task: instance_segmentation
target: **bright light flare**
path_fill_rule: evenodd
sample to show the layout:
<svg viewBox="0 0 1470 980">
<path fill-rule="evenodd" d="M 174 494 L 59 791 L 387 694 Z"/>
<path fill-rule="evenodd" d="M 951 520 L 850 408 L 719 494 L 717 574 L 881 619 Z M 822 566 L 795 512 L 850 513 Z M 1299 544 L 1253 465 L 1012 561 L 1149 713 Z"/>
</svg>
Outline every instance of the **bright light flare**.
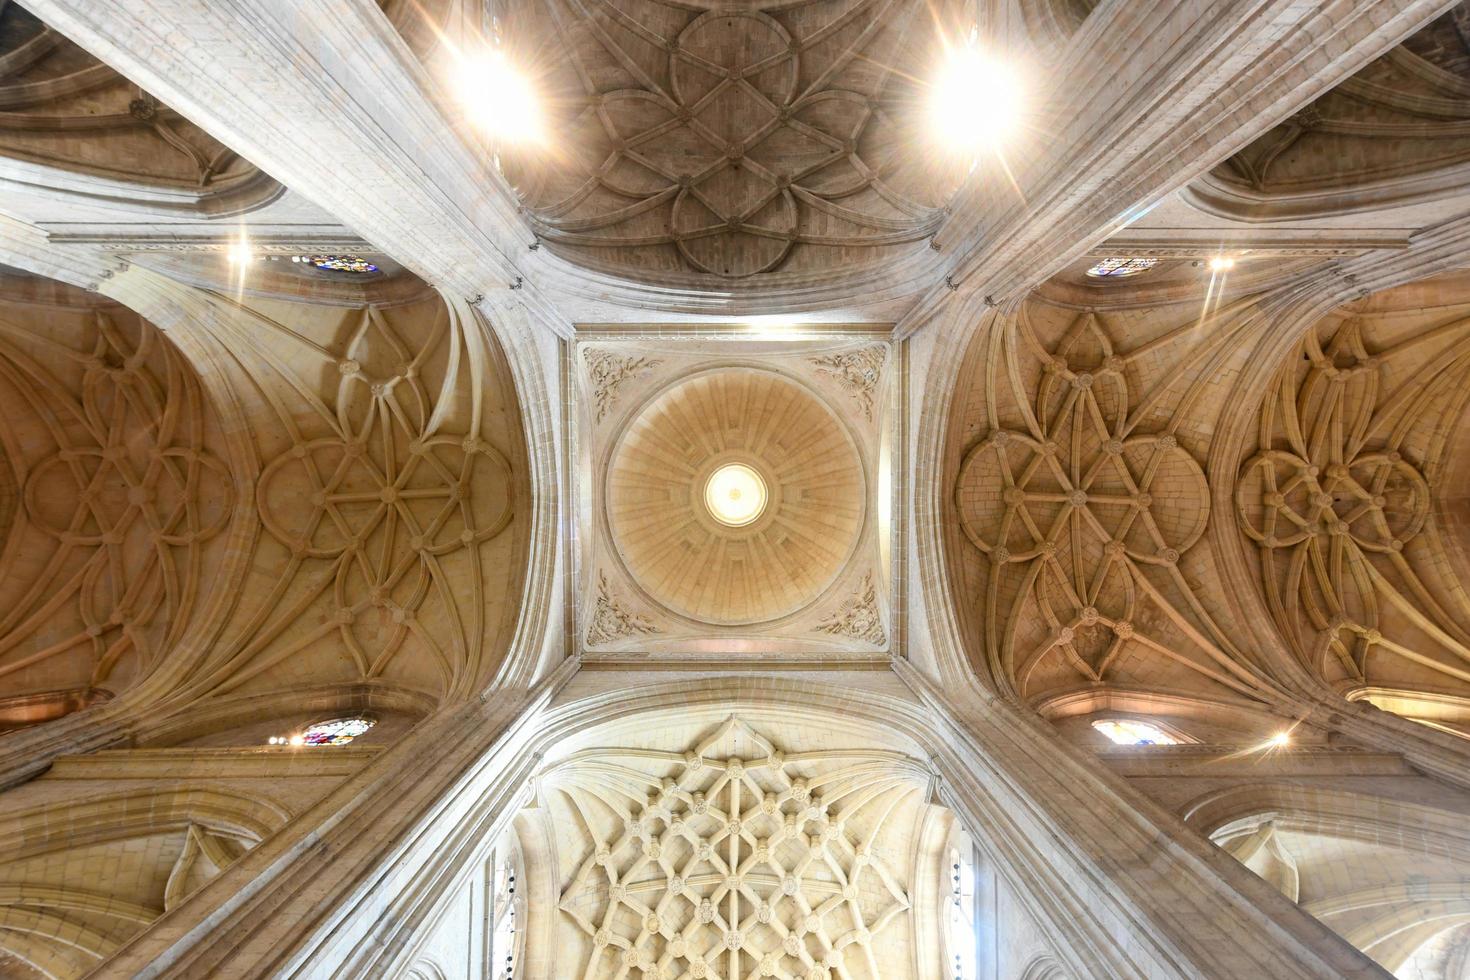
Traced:
<svg viewBox="0 0 1470 980">
<path fill-rule="evenodd" d="M 745 526 L 756 520 L 764 510 L 767 502 L 767 490 L 764 480 L 754 469 L 744 464 L 731 463 L 720 467 L 709 477 L 705 490 L 705 501 L 710 512 L 720 523 L 733 527 Z"/>
<path fill-rule="evenodd" d="M 930 125 L 935 136 L 952 150 L 972 153 L 1003 148 L 1019 128 L 1023 108 L 1022 87 L 1013 67 L 987 53 L 974 41 L 951 50 L 931 84 L 929 111 Z"/>
<path fill-rule="evenodd" d="M 1233 268 L 1235 264 L 1235 259 L 1225 256 L 1217 256 L 1210 259 L 1209 264 L 1209 269 L 1213 272 L 1222 272 L 1227 271 Z"/>
<path fill-rule="evenodd" d="M 1289 732 L 1283 731 L 1277 733 L 1271 737 L 1268 743 L 1272 748 L 1283 748 L 1290 744 L 1291 738 Z"/>
<path fill-rule="evenodd" d="M 530 80 L 514 66 L 501 50 L 492 48 L 480 55 L 462 58 L 458 75 L 458 97 L 470 120 L 482 131 L 493 138 L 506 142 L 532 142 L 541 140 L 543 129 L 539 98 Z"/>
<path fill-rule="evenodd" d="M 230 244 L 226 250 L 226 258 L 230 265 L 245 265 L 255 261 L 255 256 L 247 240 L 242 238 Z"/>
</svg>

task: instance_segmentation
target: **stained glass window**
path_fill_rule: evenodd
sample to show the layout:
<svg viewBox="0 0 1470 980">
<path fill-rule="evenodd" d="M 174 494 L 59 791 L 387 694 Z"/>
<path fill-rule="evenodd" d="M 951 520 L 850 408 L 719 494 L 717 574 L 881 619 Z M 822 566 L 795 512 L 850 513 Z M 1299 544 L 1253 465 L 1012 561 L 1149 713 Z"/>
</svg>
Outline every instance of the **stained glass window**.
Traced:
<svg viewBox="0 0 1470 980">
<path fill-rule="evenodd" d="M 949 975 L 955 980 L 975 980 L 979 975 L 979 910 L 977 905 L 978 873 L 974 844 L 968 833 L 958 828 L 950 854 L 949 913 L 948 919 Z"/>
<path fill-rule="evenodd" d="M 514 980 L 516 955 L 518 950 L 517 933 L 517 909 L 522 904 L 516 890 L 519 851 L 512 845 L 502 843 L 497 847 L 492 859 L 490 883 L 491 887 L 490 903 L 492 919 L 489 959 L 494 968 L 493 980 Z"/>
<path fill-rule="evenodd" d="M 1156 258 L 1138 257 L 1112 257 L 1103 259 L 1088 269 L 1086 273 L 1091 278 L 1121 278 L 1140 274 L 1154 267 L 1159 262 Z"/>
<path fill-rule="evenodd" d="M 345 744 L 369 730 L 375 723 L 371 720 L 359 717 L 351 717 L 332 720 L 312 725 L 301 734 L 305 745 L 336 745 Z"/>
<path fill-rule="evenodd" d="M 379 267 L 361 256 L 343 255 L 292 255 L 292 262 L 306 264 L 318 269 L 329 271 L 362 274 L 379 272 Z"/>
<path fill-rule="evenodd" d="M 1106 720 L 1093 722 L 1093 727 L 1115 743 L 1122 745 L 1169 745 L 1178 744 L 1178 740 L 1152 725 L 1132 720 Z"/>
</svg>

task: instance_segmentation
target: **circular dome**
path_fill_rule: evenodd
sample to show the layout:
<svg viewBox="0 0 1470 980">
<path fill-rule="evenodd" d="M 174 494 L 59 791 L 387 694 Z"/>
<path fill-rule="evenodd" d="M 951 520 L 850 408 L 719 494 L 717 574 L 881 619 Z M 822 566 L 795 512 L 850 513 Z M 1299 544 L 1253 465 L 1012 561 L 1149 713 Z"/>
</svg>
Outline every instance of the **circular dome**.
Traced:
<svg viewBox="0 0 1470 980">
<path fill-rule="evenodd" d="M 612 539 L 630 574 L 649 596 L 675 612 L 696 620 L 723 625 L 760 623 L 787 615 L 814 601 L 840 573 L 856 545 L 864 514 L 864 479 L 856 448 L 838 419 L 808 390 L 775 374 L 751 369 L 725 369 L 693 377 L 661 393 L 635 417 L 612 454 L 607 481 L 607 512 Z"/>
<path fill-rule="evenodd" d="M 742 527 L 756 520 L 764 511 L 767 501 L 767 489 L 764 481 L 756 470 L 742 463 L 729 463 L 718 468 L 706 482 L 704 500 L 713 517 L 722 524 L 731 527 Z"/>
</svg>

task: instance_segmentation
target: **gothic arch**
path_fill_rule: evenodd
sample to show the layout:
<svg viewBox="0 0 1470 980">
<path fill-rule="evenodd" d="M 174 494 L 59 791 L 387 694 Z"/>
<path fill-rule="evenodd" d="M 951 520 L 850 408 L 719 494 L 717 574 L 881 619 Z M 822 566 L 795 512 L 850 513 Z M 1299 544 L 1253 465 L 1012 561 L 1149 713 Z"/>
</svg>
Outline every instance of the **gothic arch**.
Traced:
<svg viewBox="0 0 1470 980">
<path fill-rule="evenodd" d="M 171 788 L 115 794 L 68 804 L 48 804 L 5 814 L 4 859 L 0 864 L 0 948 L 54 977 L 71 976 L 94 967 L 130 938 L 289 820 L 287 810 L 263 798 L 184 784 Z"/>
<path fill-rule="evenodd" d="M 1019 974 L 1018 980 L 1069 980 L 1069 976 L 1055 959 L 1047 954 L 1041 954 L 1032 959 Z"/>
<path fill-rule="evenodd" d="M 1460 814 L 1379 797 L 1276 783 L 1244 786 L 1214 793 L 1195 801 L 1185 811 L 1186 820 L 1328 926 L 1393 972 L 1437 937 L 1450 935 L 1470 921 L 1470 863 L 1464 859 L 1469 838 Z"/>
</svg>

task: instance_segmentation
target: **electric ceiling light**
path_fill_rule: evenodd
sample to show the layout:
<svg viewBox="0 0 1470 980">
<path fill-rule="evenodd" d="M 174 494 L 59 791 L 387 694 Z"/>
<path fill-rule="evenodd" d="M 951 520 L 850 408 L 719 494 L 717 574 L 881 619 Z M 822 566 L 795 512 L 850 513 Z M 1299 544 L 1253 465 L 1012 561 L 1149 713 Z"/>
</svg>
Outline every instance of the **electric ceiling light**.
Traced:
<svg viewBox="0 0 1470 980">
<path fill-rule="evenodd" d="M 1224 256 L 1217 256 L 1210 259 L 1209 263 L 1209 267 L 1212 272 L 1219 272 L 1231 270 L 1235 263 L 1235 259 Z"/>
<path fill-rule="evenodd" d="M 712 516 L 721 523 L 731 527 L 742 527 L 755 521 L 764 511 L 767 501 L 767 490 L 764 480 L 752 467 L 736 462 L 719 467 L 709 478 L 705 488 L 705 503 Z"/>
<path fill-rule="evenodd" d="M 503 142 L 531 142 L 541 138 L 542 126 L 538 97 L 530 81 L 519 71 L 499 48 L 491 48 L 481 55 L 466 58 L 461 62 L 458 81 L 460 100 L 472 122 L 485 133 Z"/>
<path fill-rule="evenodd" d="M 1022 95 L 1020 83 L 1012 67 L 984 51 L 972 38 L 966 45 L 952 49 L 931 84 L 929 111 L 931 128 L 940 141 L 956 151 L 971 152 L 1000 148 L 1013 136 L 1021 117 Z"/>
</svg>

